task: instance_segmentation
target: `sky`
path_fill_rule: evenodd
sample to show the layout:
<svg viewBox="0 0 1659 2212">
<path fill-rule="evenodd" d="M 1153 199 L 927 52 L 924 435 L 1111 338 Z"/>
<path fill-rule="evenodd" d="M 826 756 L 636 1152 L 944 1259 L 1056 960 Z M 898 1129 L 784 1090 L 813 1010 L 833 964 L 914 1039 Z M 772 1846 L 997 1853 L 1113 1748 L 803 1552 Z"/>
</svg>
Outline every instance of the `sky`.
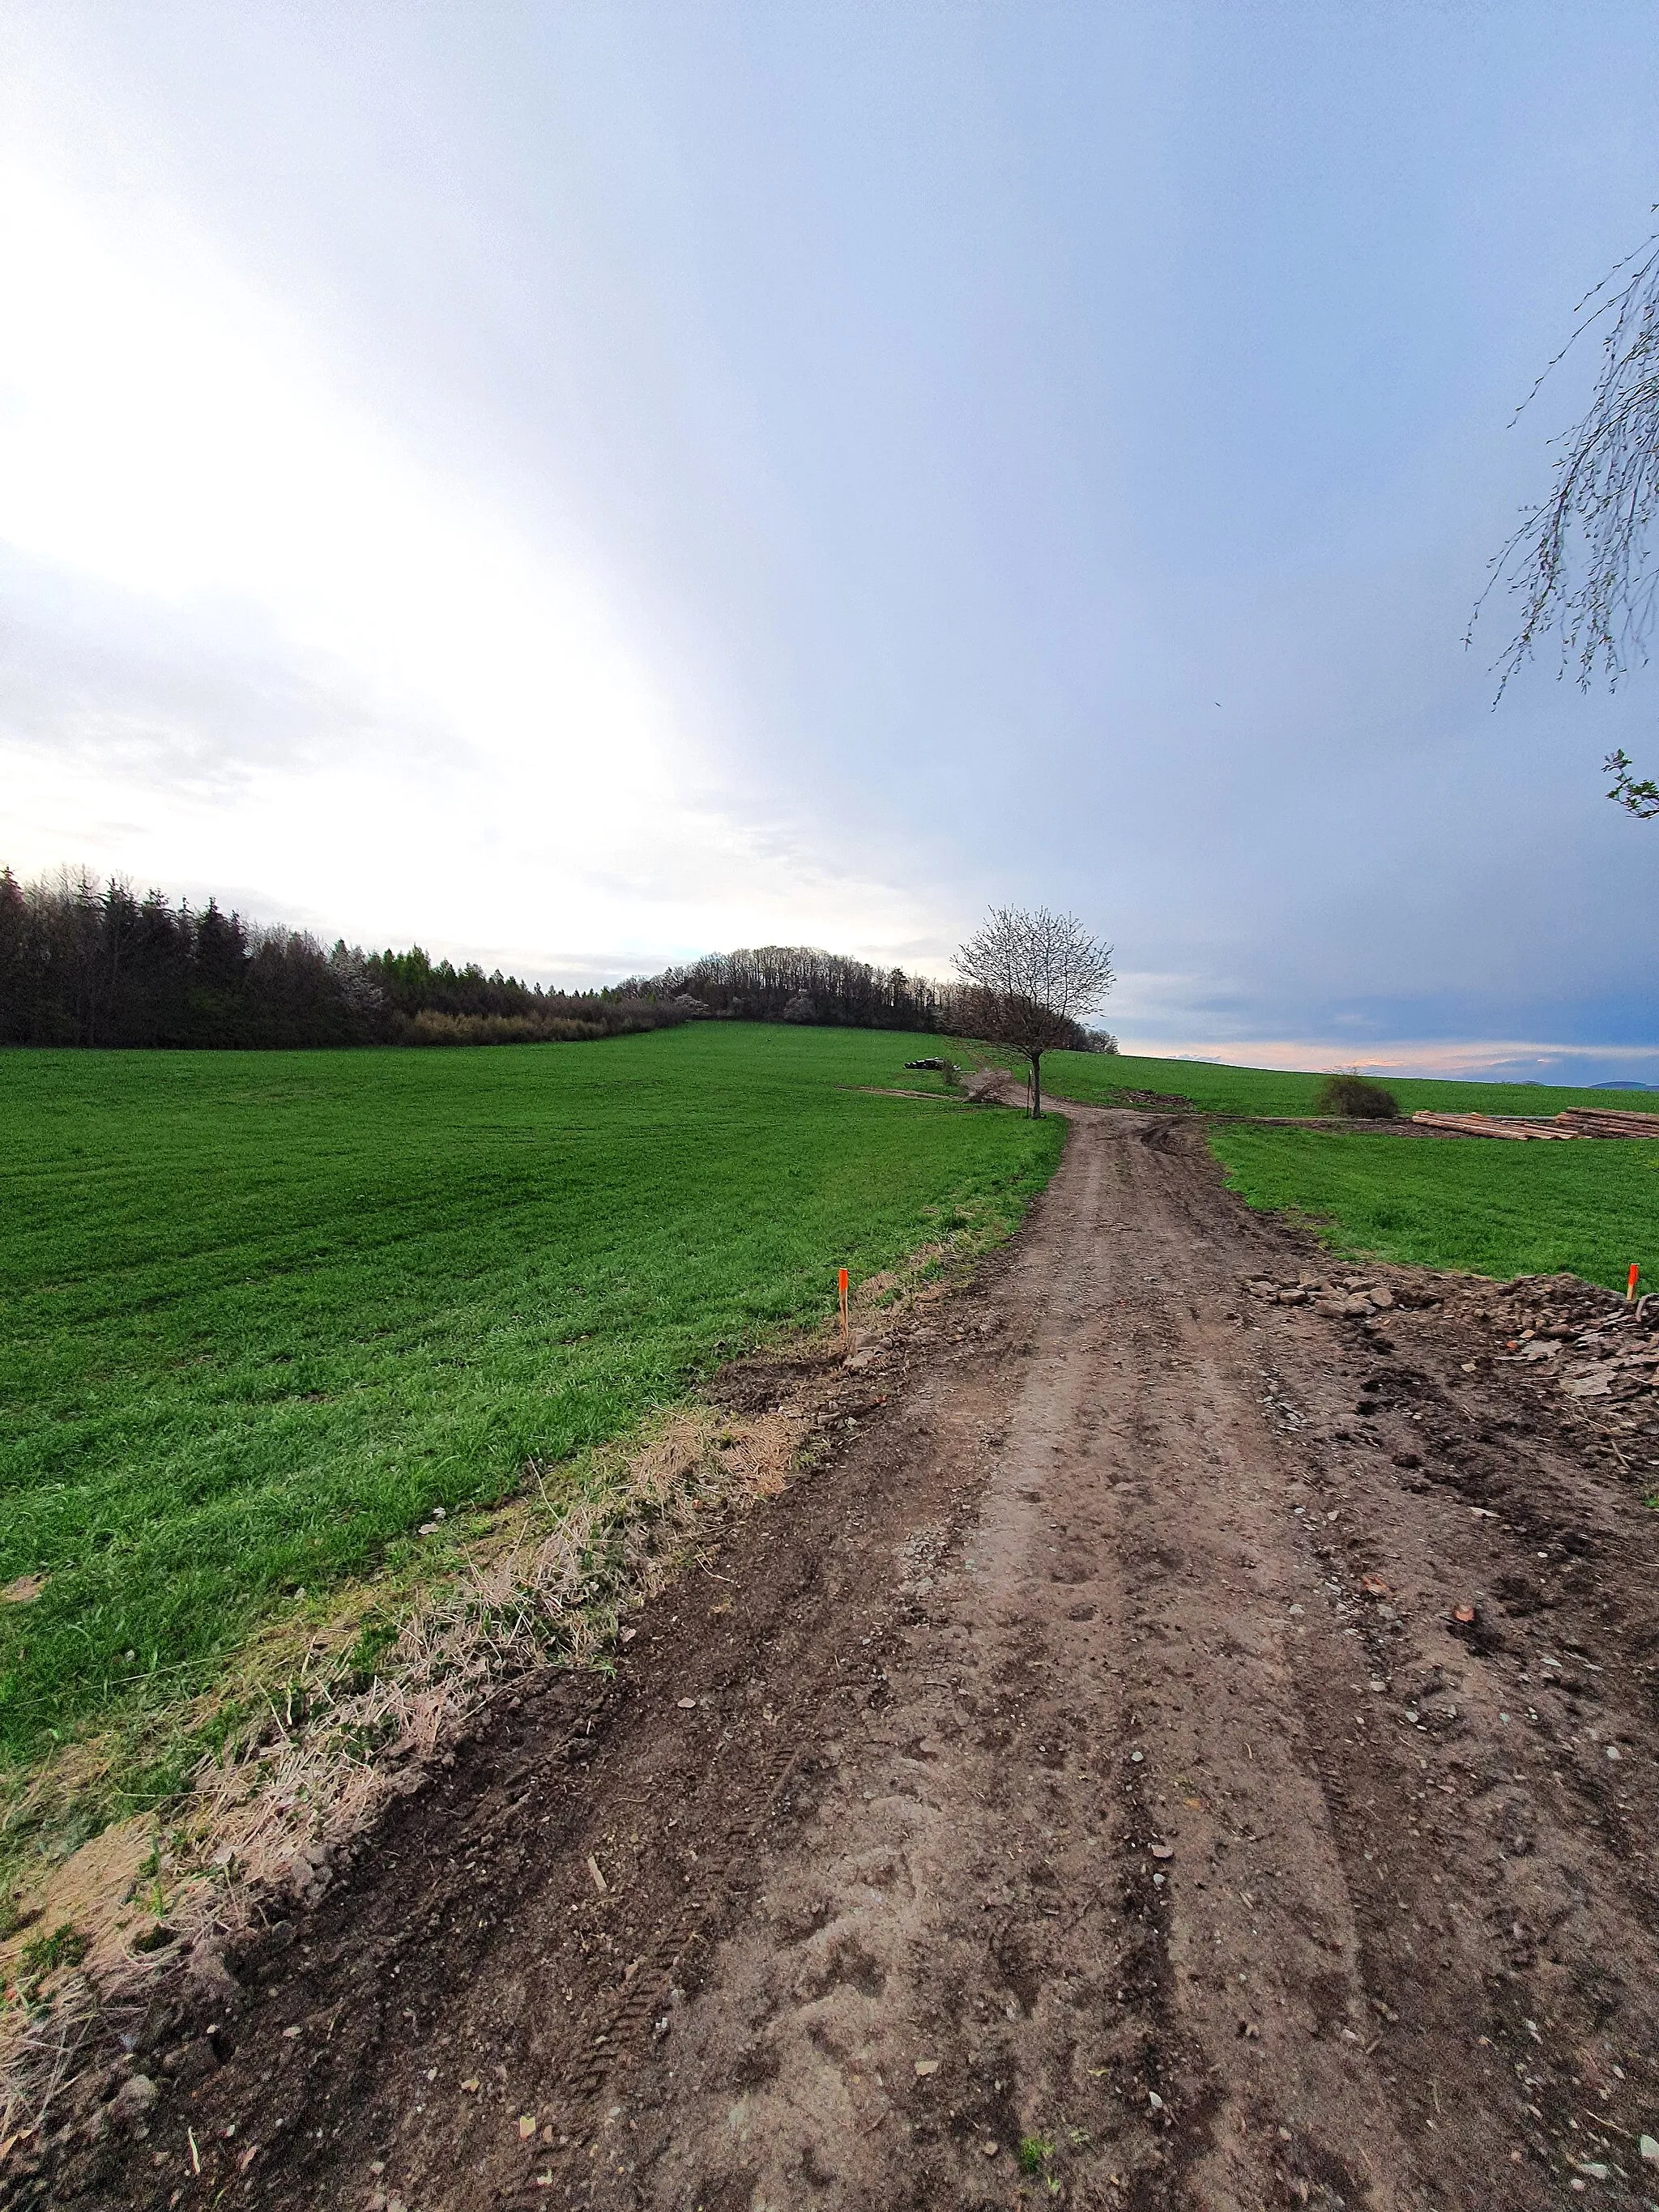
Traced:
<svg viewBox="0 0 1659 2212">
<path fill-rule="evenodd" d="M 992 902 L 1066 908 L 1114 945 L 1120 980 L 1103 1018 L 1130 1048 L 1278 1064 L 1659 1081 L 1659 834 L 1607 802 L 1601 760 L 1617 744 L 1659 772 L 1659 671 L 1584 696 L 1547 653 L 1493 705 L 1504 606 L 1464 635 L 1488 566 L 1585 398 L 1594 351 L 1581 348 L 1516 416 L 1589 287 L 1649 234 L 1659 191 L 1659 17 L 1647 0 L 1370 0 L 1364 9 L 1231 0 L 794 0 L 541 3 L 0 0 L 0 858 L 25 877 L 70 865 L 374 946 L 405 944 L 579 985 L 743 944 L 800 941 L 937 973 Z"/>
</svg>

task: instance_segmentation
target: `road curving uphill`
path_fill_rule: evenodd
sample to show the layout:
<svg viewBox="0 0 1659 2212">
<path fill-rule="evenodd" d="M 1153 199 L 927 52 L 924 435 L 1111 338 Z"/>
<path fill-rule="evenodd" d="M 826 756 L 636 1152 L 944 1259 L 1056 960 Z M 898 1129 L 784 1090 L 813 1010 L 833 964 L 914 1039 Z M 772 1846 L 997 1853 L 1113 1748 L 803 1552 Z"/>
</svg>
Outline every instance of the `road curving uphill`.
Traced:
<svg viewBox="0 0 1659 2212">
<path fill-rule="evenodd" d="M 11 2168 L 10 2202 L 458 2212 L 552 2203 L 615 2208 L 1189 2207 L 1644 2206 L 1659 2196 L 1659 1945 L 1652 1839 L 1659 1833 L 1659 1597 L 1636 1432 L 1609 1452 L 1554 1387 L 1510 1360 L 1474 1297 L 1394 1268 L 1343 1291 L 1324 1255 L 1224 1193 L 1198 1128 L 1167 1115 L 1074 1108 L 1065 1160 L 1018 1239 L 964 1291 L 860 1356 L 860 1397 L 836 1450 L 646 1611 L 613 1675 L 545 1673 L 521 1683 L 483 1730 L 399 1805 L 313 1913 L 276 1926 L 151 2014 L 61 2141 Z M 787 1399 L 791 1371 L 749 1366 L 726 1378 L 743 1409 Z"/>
</svg>

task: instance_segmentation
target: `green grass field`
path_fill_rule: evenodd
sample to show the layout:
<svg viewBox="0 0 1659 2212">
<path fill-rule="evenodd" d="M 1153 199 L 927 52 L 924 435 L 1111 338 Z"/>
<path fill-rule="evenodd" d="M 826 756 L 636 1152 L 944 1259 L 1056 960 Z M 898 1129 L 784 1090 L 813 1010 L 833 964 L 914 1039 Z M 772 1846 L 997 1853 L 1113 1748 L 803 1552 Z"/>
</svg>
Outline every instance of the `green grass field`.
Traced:
<svg viewBox="0 0 1659 2212">
<path fill-rule="evenodd" d="M 1200 1061 L 1055 1052 L 1043 1058 L 1044 1089 L 1057 1097 L 1109 1104 L 1113 1093 L 1129 1087 L 1187 1097 L 1208 1112 L 1250 1115 L 1304 1115 L 1315 1113 L 1314 1098 L 1323 1076 L 1314 1073 L 1258 1069 Z M 1449 1112 L 1480 1111 L 1520 1115 L 1552 1115 L 1569 1106 L 1599 1106 L 1659 1111 L 1659 1096 L 1540 1085 L 1409 1078 L 1380 1078 L 1407 1115 L 1421 1109 Z"/>
<path fill-rule="evenodd" d="M 1659 1285 L 1659 1142 L 1536 1144 L 1407 1139 L 1387 1133 L 1265 1127 L 1224 1119 L 1211 1122 L 1210 1139 L 1233 1188 L 1256 1208 L 1291 1211 L 1314 1218 L 1336 1249 L 1407 1264 L 1470 1270 L 1499 1278 L 1562 1270 L 1622 1290 L 1632 1260 Z M 1055 1054 L 1044 1059 L 1045 1084 L 1054 1096 L 1109 1104 L 1123 1088 L 1184 1097 L 1215 1116 L 1311 1115 L 1321 1074 L 1124 1056 Z M 1387 1083 L 1402 1109 L 1551 1115 L 1572 1104 L 1659 1110 L 1655 1096 L 1545 1086 L 1404 1079 Z"/>
<path fill-rule="evenodd" d="M 1232 1187 L 1254 1207 L 1295 1211 L 1320 1219 L 1336 1248 L 1405 1264 L 1462 1269 L 1499 1278 L 1565 1270 L 1620 1291 L 1632 1261 L 1644 1269 L 1644 1287 L 1659 1287 L 1659 1141 L 1583 1142 L 1571 1145 L 1438 1140 L 1220 1122 L 1211 1125 L 1210 1139 Z"/>
<path fill-rule="evenodd" d="M 0 1605 L 0 1764 L 15 1774 L 91 1730 L 172 1712 L 225 1677 L 254 1632 L 377 1577 L 402 1589 L 427 1571 L 418 1528 L 430 1514 L 508 1497 L 529 1460 L 574 1466 L 735 1352 L 830 1310 L 836 1267 L 867 1275 L 951 1231 L 988 1243 L 1011 1230 L 1058 1158 L 1060 1123 L 866 1094 L 862 1085 L 938 1085 L 902 1067 L 928 1040 L 884 1034 L 715 1024 L 601 1044 L 473 1051 L 190 1054 L 15 1052 L 0 1056 L 5 1209 L 0 1218 L 0 1588 L 39 1577 L 39 1595 Z M 1632 1258 L 1659 1277 L 1659 1145 L 1461 1145 L 1219 1121 L 1210 1130 L 1231 1182 L 1252 1204 L 1318 1216 L 1342 1249 L 1503 1275 L 1565 1267 L 1616 1287 Z M 1056 1095 L 1107 1097 L 1121 1087 L 1181 1093 L 1217 1116 L 1308 1111 L 1317 1076 L 1142 1060 L 1054 1054 L 1045 1071 Z M 1401 1102 L 1540 1111 L 1617 1096 L 1489 1085 L 1400 1084 Z"/>
<path fill-rule="evenodd" d="M 1009 1231 L 1058 1158 L 1061 1130 L 1000 1114 L 860 1094 L 855 1085 L 927 1083 L 900 1071 L 926 1041 L 893 1035 L 713 1024 L 600 1043 L 476 1050 L 220 1054 L 15 1052 L 0 1056 L 4 1204 L 0 1218 L 0 1579 L 45 1577 L 33 1601 L 0 1605 L 0 1759 L 16 1766 L 118 1712 L 166 1705 L 212 1683 L 255 1626 L 309 1594 L 409 1561 L 428 1511 L 507 1494 L 528 1458 L 556 1462 L 617 1435 L 731 1352 L 833 1308 L 838 1265 L 862 1278 L 956 1228 L 988 1241 Z"/>
</svg>

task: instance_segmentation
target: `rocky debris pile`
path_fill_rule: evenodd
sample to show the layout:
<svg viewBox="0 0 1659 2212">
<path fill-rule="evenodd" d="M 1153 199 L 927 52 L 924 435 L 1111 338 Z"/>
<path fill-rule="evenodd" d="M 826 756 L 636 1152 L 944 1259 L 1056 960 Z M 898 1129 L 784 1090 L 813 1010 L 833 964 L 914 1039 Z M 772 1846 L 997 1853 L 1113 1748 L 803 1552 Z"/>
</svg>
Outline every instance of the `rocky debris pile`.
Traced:
<svg viewBox="0 0 1659 2212">
<path fill-rule="evenodd" d="M 1246 1295 L 1261 1304 L 1306 1307 L 1327 1317 L 1364 1320 L 1395 1309 L 1431 1307 L 1443 1303 L 1440 1292 L 1426 1286 L 1409 1287 L 1388 1282 L 1375 1273 L 1340 1272 L 1323 1275 L 1304 1268 L 1290 1279 L 1260 1274 L 1240 1279 Z"/>
<path fill-rule="evenodd" d="M 1543 1370 L 1568 1399 L 1626 1399 L 1659 1389 L 1659 1292 L 1628 1303 L 1616 1293 L 1569 1273 L 1520 1277 L 1499 1285 L 1455 1273 L 1410 1279 L 1401 1272 L 1388 1281 L 1376 1273 L 1339 1272 L 1322 1274 L 1304 1268 L 1293 1279 L 1260 1274 L 1241 1279 L 1248 1297 L 1260 1304 L 1305 1307 L 1328 1318 L 1368 1320 L 1392 1310 L 1450 1304 L 1500 1336 L 1499 1363 Z"/>
<path fill-rule="evenodd" d="M 1504 1332 L 1504 1348 L 1499 1357 L 1512 1364 L 1547 1368 L 1563 1395 L 1575 1400 L 1631 1398 L 1659 1387 L 1659 1296 L 1650 1294 L 1634 1303 L 1571 1274 L 1520 1277 L 1498 1286 L 1476 1316 Z"/>
</svg>

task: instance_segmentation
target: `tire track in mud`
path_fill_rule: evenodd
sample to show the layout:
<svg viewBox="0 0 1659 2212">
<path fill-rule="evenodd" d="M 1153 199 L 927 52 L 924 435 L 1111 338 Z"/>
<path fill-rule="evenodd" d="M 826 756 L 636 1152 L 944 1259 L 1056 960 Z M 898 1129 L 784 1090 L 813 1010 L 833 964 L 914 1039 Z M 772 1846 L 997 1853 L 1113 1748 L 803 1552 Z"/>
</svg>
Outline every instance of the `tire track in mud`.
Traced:
<svg viewBox="0 0 1659 2212">
<path fill-rule="evenodd" d="M 1012 2182 L 1017 2146 L 1041 2144 L 1043 2179 L 1079 2199 L 1149 2205 L 1187 2202 L 1188 2183 L 1259 2193 L 1288 2155 L 1326 2185 L 1363 2186 L 1323 2128 L 1384 2173 L 1405 2163 L 1381 2094 L 1361 2094 L 1334 2052 L 1304 2032 L 1307 1990 L 1348 2015 L 1358 1949 L 1335 1845 L 1320 1796 L 1284 1769 L 1294 1715 L 1261 1711 L 1262 1682 L 1252 1681 L 1255 1747 L 1203 1693 L 1216 1662 L 1273 1661 L 1199 1619 L 1255 1559 L 1237 1560 L 1237 1489 L 1263 1478 L 1255 1373 L 1218 1360 L 1187 1295 L 1193 1259 L 1141 1230 L 1155 1155 L 1083 1149 L 1067 1208 L 1097 1233 L 1031 1257 L 1029 1361 L 969 1541 L 917 1648 L 893 1665 L 904 1741 L 873 1730 L 835 1814 L 828 1851 L 793 1838 L 755 1927 L 729 1943 L 717 1978 L 676 2034 L 709 2097 L 704 2112 L 672 2091 L 665 2066 L 639 2101 L 672 2110 L 672 2122 L 596 2182 L 592 2202 L 793 2202 L 805 2188 L 830 2203 L 971 2201 Z M 1296 1841 L 1273 1898 L 1237 1899 L 1197 1870 L 1283 1822 L 1292 1794 Z M 933 1686 L 979 1728 L 957 1732 L 950 1764 L 915 1759 L 942 1718 Z M 1198 1888 L 1213 1887 L 1200 1941 L 1176 1887 L 1190 1865 Z M 767 1923 L 807 1926 L 805 1971 Z M 1240 2029 L 1252 2061 L 1242 2094 L 1231 2045 Z M 963 1874 L 985 1893 L 964 1913 L 951 1897 Z M 908 2172 L 897 2198 L 890 2137 L 904 2142 Z M 1278 2077 L 1265 2123 L 1255 2075 Z M 731 2145 L 732 2078 L 748 2081 Z M 714 2171 L 696 2162 L 711 2141 L 726 2154 Z M 842 1907 L 802 1912 L 807 1894 Z"/>
</svg>

